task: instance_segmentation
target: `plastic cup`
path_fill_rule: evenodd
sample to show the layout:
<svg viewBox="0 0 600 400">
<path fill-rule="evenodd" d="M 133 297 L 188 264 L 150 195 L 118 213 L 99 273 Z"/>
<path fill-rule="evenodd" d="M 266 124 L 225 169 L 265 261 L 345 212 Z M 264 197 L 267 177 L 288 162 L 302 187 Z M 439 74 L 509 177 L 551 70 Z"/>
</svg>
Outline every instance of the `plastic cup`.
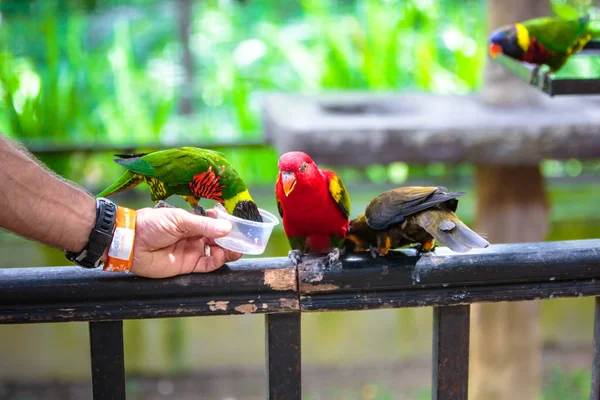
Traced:
<svg viewBox="0 0 600 400">
<path fill-rule="evenodd" d="M 258 210 L 263 219 L 263 223 L 243 219 L 229 214 L 225 208 L 218 202 L 214 208 L 217 214 L 217 219 L 226 219 L 230 221 L 232 225 L 232 231 L 226 236 L 214 239 L 217 244 L 223 248 L 245 254 L 256 255 L 262 254 L 266 247 L 274 226 L 279 224 L 278 218 L 272 214 L 262 209 Z"/>
</svg>

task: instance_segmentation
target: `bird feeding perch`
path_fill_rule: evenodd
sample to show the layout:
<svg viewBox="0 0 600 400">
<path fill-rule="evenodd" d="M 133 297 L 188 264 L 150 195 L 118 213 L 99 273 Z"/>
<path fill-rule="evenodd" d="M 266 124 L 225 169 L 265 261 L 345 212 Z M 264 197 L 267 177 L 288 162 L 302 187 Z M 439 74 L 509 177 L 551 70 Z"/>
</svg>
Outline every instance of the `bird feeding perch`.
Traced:
<svg viewBox="0 0 600 400">
<path fill-rule="evenodd" d="M 547 74 L 547 67 L 536 69 L 534 65 L 527 63 L 517 61 L 509 57 L 500 54 L 492 60 L 499 64 L 511 73 L 526 83 L 532 85 L 550 96 L 571 95 L 595 95 L 600 94 L 600 76 L 594 76 L 590 75 L 582 76 L 567 76 L 563 73 Z M 572 56 L 569 63 L 575 63 L 584 57 L 589 57 L 600 56 L 600 41 L 591 41 L 578 53 Z"/>
</svg>

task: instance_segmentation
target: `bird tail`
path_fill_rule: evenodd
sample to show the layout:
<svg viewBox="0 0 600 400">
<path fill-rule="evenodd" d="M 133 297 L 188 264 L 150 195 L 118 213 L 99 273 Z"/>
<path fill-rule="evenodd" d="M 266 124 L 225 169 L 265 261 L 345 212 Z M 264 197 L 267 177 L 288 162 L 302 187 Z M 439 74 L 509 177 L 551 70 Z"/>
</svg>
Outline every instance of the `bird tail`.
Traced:
<svg viewBox="0 0 600 400">
<path fill-rule="evenodd" d="M 126 154 L 128 153 L 118 154 L 114 154 L 114 156 L 120 158 L 120 159 L 124 159 L 139 158 L 144 156 L 148 154 L 149 153 L 144 153 L 140 152 L 138 153 L 134 153 Z M 115 159 L 115 160 L 117 163 L 120 161 Z"/>
<path fill-rule="evenodd" d="M 489 242 L 466 226 L 453 212 L 440 210 L 428 210 L 416 216 L 418 223 L 439 242 L 453 251 L 463 253 L 467 252 L 474 248 L 485 248 L 489 246 Z"/>
<path fill-rule="evenodd" d="M 136 186 L 142 182 L 143 177 L 130 171 L 126 171 L 117 181 L 97 195 L 96 198 L 103 197 L 107 197 L 114 194 Z"/>
<path fill-rule="evenodd" d="M 600 36 L 600 22 L 597 18 L 591 19 L 589 13 L 578 17 L 577 20 L 583 29 L 584 28 L 586 33 L 590 35 L 592 39 L 596 38 Z"/>
</svg>

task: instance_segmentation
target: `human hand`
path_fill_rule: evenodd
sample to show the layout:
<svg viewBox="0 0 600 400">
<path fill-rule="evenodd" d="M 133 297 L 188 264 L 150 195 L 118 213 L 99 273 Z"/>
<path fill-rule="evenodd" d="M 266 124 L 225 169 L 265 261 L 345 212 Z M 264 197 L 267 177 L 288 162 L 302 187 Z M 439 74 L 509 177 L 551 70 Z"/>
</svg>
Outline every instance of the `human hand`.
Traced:
<svg viewBox="0 0 600 400">
<path fill-rule="evenodd" d="M 216 214 L 215 210 L 207 210 L 209 217 L 199 216 L 178 208 L 146 208 L 137 210 L 136 227 L 136 233 L 133 250 L 134 256 L 130 271 L 138 275 L 151 278 L 161 278 L 196 272 L 211 272 L 221 267 L 224 263 L 237 260 L 241 257 L 240 253 L 224 249 L 214 243 L 213 239 L 224 236 L 230 232 L 232 227 L 229 221 L 215 218 Z M 205 245 L 210 246 L 209 256 L 205 254 Z"/>
</svg>

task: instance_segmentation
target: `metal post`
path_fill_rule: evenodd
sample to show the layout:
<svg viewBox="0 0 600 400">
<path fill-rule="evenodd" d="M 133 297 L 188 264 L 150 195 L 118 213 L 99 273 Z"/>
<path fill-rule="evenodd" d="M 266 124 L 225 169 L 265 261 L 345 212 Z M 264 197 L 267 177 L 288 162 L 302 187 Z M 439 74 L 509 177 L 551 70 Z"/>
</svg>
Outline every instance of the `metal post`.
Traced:
<svg viewBox="0 0 600 400">
<path fill-rule="evenodd" d="M 92 375 L 93 387 L 93 400 L 126 400 L 124 361 L 123 338 L 123 321 L 89 321 Z"/>
<path fill-rule="evenodd" d="M 265 318 L 266 324 L 266 358 L 267 362 L 266 375 L 267 395 L 269 400 L 301 400 L 301 317 L 299 312 L 267 314 Z"/>
<path fill-rule="evenodd" d="M 468 394 L 469 335 L 470 319 L 470 305 L 460 305 L 456 306 L 435 307 L 433 321 L 433 365 L 432 400 L 467 400 Z"/>
</svg>

